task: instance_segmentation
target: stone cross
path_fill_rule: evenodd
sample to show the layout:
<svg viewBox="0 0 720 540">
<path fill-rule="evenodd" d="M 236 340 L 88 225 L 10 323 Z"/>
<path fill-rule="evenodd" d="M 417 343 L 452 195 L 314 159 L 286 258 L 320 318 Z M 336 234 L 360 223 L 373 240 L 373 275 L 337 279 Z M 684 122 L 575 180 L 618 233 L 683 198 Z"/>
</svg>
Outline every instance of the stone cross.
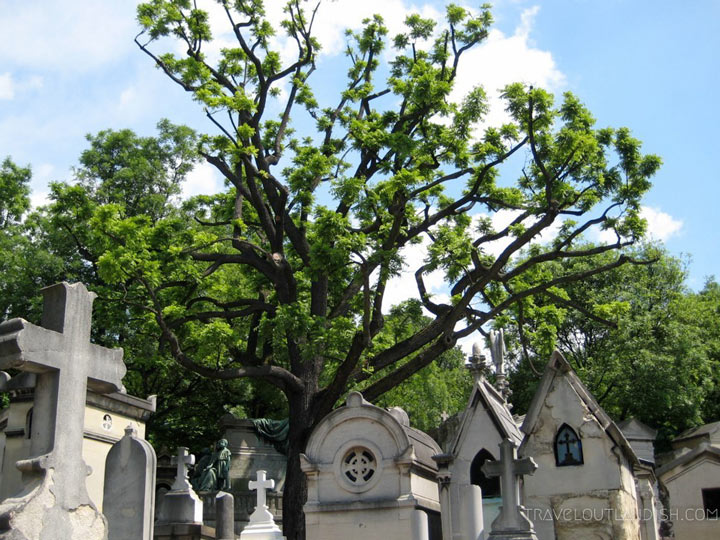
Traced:
<svg viewBox="0 0 720 540">
<path fill-rule="evenodd" d="M 266 489 L 273 489 L 275 485 L 274 479 L 266 479 L 266 471 L 262 470 L 257 470 L 257 480 L 253 480 L 249 481 L 248 486 L 250 490 L 257 490 L 257 509 L 262 507 L 267 508 L 266 500 Z"/>
<path fill-rule="evenodd" d="M 280 540 L 284 538 L 280 529 L 274 522 L 273 516 L 269 511 L 266 502 L 266 489 L 270 489 L 274 488 L 275 482 L 271 479 L 266 479 L 266 471 L 262 470 L 257 470 L 257 480 L 248 482 L 248 486 L 250 490 L 257 490 L 257 505 L 255 511 L 250 515 L 248 524 L 241 533 L 240 540 Z"/>
<path fill-rule="evenodd" d="M 56 532 L 62 536 L 58 519 L 73 528 L 68 512 L 86 504 L 94 509 L 86 490 L 86 478 L 89 473 L 82 457 L 86 395 L 88 387 L 99 393 L 108 393 L 122 389 L 122 379 L 126 370 L 122 358 L 122 350 L 105 348 L 90 343 L 92 303 L 96 295 L 87 291 L 85 285 L 62 283 L 41 290 L 44 296 L 44 307 L 41 326 L 33 325 L 22 319 L 12 319 L 0 325 L 0 369 L 14 369 L 37 374 L 30 445 L 31 458 L 18 462 L 17 467 L 27 475 L 42 474 L 52 492 L 54 507 L 67 514 L 65 518 L 57 518 L 58 511 L 49 511 L 54 516 Z M 1 515 L 17 515 L 19 511 L 9 509 L 7 502 L 0 510 Z M 76 529 L 69 537 L 80 537 Z"/>
<path fill-rule="evenodd" d="M 195 456 L 188 453 L 187 447 L 177 447 L 177 458 L 173 458 L 177 466 L 176 478 L 170 491 L 166 493 L 160 506 L 156 525 L 195 524 L 203 525 L 203 504 L 192 488 L 188 478 L 187 466 L 195 464 Z M 158 530 L 156 526 L 156 535 Z"/>
<path fill-rule="evenodd" d="M 509 538 L 518 539 L 536 539 L 532 524 L 525 514 L 520 502 L 520 477 L 524 475 L 533 475 L 538 466 L 532 458 L 518 459 L 516 445 L 509 439 L 505 439 L 500 443 L 501 457 L 499 461 L 487 461 L 482 468 L 482 472 L 488 477 L 500 477 L 501 483 L 502 506 L 499 516 L 492 522 L 492 532 L 488 538 L 493 539 Z"/>
<path fill-rule="evenodd" d="M 188 453 L 188 447 L 178 447 L 177 450 L 178 453 L 175 459 L 177 468 L 175 480 L 171 488 L 173 491 L 186 490 L 191 487 L 188 476 L 187 467 L 191 466 L 195 464 L 195 456 Z"/>
</svg>

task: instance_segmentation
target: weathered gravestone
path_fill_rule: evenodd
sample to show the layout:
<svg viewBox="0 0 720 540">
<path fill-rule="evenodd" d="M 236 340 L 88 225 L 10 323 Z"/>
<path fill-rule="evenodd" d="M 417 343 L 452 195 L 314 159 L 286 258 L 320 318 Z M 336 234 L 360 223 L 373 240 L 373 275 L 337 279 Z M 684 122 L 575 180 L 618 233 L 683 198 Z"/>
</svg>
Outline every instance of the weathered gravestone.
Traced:
<svg viewBox="0 0 720 540">
<path fill-rule="evenodd" d="M 187 467 L 195 464 L 195 455 L 189 454 L 187 447 L 178 447 L 177 466 L 177 475 L 170 491 L 165 494 L 158 518 L 158 524 L 165 524 L 184 523 L 203 524 L 202 502 L 192 488 L 188 478 Z"/>
<path fill-rule="evenodd" d="M 90 500 L 86 487 L 88 468 L 82 459 L 83 427 L 87 387 L 102 394 L 120 390 L 126 369 L 122 361 L 122 350 L 100 347 L 89 342 L 92 306 L 95 296 L 81 284 L 62 283 L 43 289 L 44 307 L 41 328 L 22 319 L 13 319 L 0 325 L 0 369 L 13 369 L 37 373 L 33 421 L 31 433 L 31 458 L 17 462 L 17 466 L 23 473 L 26 489 L 15 497 L 5 500 L 0 506 L 0 538 L 17 540 L 104 539 L 107 535 L 105 519 Z"/>
<path fill-rule="evenodd" d="M 502 507 L 499 516 L 492 522 L 492 531 L 487 540 L 537 540 L 532 523 L 525 514 L 525 509 L 520 503 L 520 476 L 525 475 L 531 475 L 537 470 L 537 465 L 532 458 L 517 459 L 517 452 L 515 443 L 509 439 L 505 439 L 500 443 L 501 457 L 499 461 L 490 461 L 485 463 L 482 468 L 483 473 L 488 477 L 501 477 Z"/>
<path fill-rule="evenodd" d="M 148 442 L 137 437 L 137 432 L 132 426 L 128 426 L 122 439 L 113 445 L 106 459 L 104 486 L 104 499 L 107 503 L 104 508 L 104 514 L 108 522 L 108 540 L 153 540 L 156 457 L 155 451 Z"/>
</svg>

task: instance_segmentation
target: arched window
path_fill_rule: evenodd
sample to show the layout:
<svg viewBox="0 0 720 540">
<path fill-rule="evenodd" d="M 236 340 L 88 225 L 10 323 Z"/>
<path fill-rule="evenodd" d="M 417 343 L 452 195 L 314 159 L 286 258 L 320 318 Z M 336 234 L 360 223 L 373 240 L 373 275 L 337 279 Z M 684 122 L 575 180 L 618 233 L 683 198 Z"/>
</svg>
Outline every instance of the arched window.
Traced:
<svg viewBox="0 0 720 540">
<path fill-rule="evenodd" d="M 555 438 L 554 446 L 556 462 L 556 466 L 562 466 L 581 465 L 584 463 L 583 458 L 582 443 L 576 432 L 567 424 L 563 424 L 558 431 Z"/>
<path fill-rule="evenodd" d="M 486 461 L 495 461 L 494 457 L 485 449 L 481 449 L 474 458 L 471 464 L 470 473 L 471 484 L 479 486 L 481 489 L 483 498 L 489 498 L 500 497 L 500 477 L 495 477 L 489 478 L 485 476 L 481 469 Z"/>
</svg>

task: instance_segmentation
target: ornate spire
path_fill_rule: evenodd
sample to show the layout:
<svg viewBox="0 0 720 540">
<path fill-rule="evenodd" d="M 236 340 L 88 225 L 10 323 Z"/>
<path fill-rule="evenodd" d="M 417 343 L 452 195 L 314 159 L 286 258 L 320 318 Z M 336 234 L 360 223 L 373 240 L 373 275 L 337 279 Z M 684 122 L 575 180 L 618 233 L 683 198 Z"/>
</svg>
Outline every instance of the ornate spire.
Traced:
<svg viewBox="0 0 720 540">
<path fill-rule="evenodd" d="M 486 366 L 485 362 L 486 358 L 482 353 L 481 345 L 477 342 L 474 342 L 472 349 L 472 354 L 468 359 L 469 363 L 468 368 L 471 372 L 476 383 L 479 382 L 483 375 Z"/>
<path fill-rule="evenodd" d="M 496 379 L 495 387 L 506 401 L 511 394 L 504 367 L 504 355 L 505 351 L 504 336 L 504 332 L 502 328 L 498 331 L 490 330 L 490 349 L 493 363 L 495 367 Z"/>
</svg>

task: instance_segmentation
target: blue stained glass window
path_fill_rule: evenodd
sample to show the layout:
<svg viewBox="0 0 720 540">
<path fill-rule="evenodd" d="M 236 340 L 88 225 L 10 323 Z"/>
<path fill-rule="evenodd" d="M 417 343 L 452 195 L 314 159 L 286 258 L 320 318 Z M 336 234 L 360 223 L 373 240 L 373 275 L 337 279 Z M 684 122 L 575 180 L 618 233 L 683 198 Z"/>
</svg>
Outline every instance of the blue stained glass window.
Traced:
<svg viewBox="0 0 720 540">
<path fill-rule="evenodd" d="M 583 461 L 582 442 L 574 430 L 566 424 L 563 424 L 558 431 L 555 438 L 555 454 L 557 466 L 582 465 Z"/>
</svg>

